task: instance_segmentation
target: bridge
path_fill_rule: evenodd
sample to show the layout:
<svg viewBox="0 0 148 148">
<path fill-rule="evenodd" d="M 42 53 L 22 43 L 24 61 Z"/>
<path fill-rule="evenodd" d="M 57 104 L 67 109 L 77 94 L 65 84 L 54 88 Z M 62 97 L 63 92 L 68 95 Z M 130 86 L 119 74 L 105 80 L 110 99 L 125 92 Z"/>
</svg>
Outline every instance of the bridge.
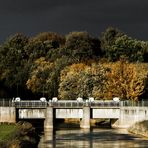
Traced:
<svg viewBox="0 0 148 148">
<path fill-rule="evenodd" d="M 64 100 L 54 101 L 48 100 L 50 101 L 30 100 L 23 100 L 14 102 L 11 100 L 5 101 L 7 100 L 1 100 L 0 103 L 0 122 L 9 122 L 14 123 L 16 122 L 16 118 L 21 119 L 43 119 L 44 121 L 44 128 L 47 129 L 54 128 L 54 119 L 78 118 L 81 119 L 80 126 L 82 128 L 90 128 L 90 120 L 93 119 L 110 119 L 112 128 L 113 127 L 124 128 L 126 128 L 130 126 L 136 122 L 144 120 L 148 120 L 148 102 L 144 101 L 135 102 L 125 101 L 115 102 L 117 101 L 105 101 L 101 100 L 89 101 Z"/>
</svg>

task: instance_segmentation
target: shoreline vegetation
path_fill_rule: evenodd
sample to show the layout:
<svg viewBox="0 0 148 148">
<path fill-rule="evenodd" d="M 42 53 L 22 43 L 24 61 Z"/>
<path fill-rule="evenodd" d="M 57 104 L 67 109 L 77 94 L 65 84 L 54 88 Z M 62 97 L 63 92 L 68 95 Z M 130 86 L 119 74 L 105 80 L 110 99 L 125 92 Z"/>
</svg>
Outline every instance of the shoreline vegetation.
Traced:
<svg viewBox="0 0 148 148">
<path fill-rule="evenodd" d="M 24 121 L 19 121 L 19 122 L 15 124 L 11 124 L 5 123 L 0 124 L 0 147 L 3 148 L 20 148 L 26 148 L 27 146 L 32 148 L 36 148 L 38 144 L 39 138 L 38 134 L 35 132 L 35 128 L 33 127 L 31 123 Z"/>
<path fill-rule="evenodd" d="M 19 97 L 22 99 L 36 99 L 42 97 L 50 98 L 57 97 L 63 100 L 75 99 L 78 97 L 85 99 L 92 97 L 96 99 L 110 100 L 114 97 L 120 97 L 121 100 L 134 100 L 132 101 L 144 100 L 148 98 L 148 41 L 143 41 L 131 38 L 126 34 L 116 28 L 110 27 L 96 37 L 91 35 L 87 32 L 81 31 L 75 31 L 71 32 L 66 35 L 62 35 L 52 32 L 43 32 L 31 37 L 25 35 L 20 33 L 17 33 L 11 36 L 2 43 L 0 45 L 0 98 L 11 98 Z"/>
<path fill-rule="evenodd" d="M 129 132 L 136 135 L 140 135 L 140 136 L 148 138 L 148 120 L 143 120 L 145 121 L 138 122 L 133 125 L 129 128 L 128 127 L 128 132 Z"/>
</svg>

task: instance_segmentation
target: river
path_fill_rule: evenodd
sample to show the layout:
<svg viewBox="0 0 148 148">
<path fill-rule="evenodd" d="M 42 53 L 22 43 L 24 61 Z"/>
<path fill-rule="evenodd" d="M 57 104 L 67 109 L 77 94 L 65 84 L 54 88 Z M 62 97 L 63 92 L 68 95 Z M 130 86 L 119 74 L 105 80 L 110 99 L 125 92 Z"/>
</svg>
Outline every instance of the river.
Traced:
<svg viewBox="0 0 148 148">
<path fill-rule="evenodd" d="M 38 147 L 39 148 L 148 148 L 148 139 L 133 135 L 129 133 L 128 133 L 126 129 L 111 129 L 107 128 L 105 129 L 101 128 L 85 129 L 80 129 L 76 128 L 74 129 L 70 129 L 66 128 L 68 129 L 60 129 L 48 131 L 44 133 L 41 137 Z"/>
</svg>

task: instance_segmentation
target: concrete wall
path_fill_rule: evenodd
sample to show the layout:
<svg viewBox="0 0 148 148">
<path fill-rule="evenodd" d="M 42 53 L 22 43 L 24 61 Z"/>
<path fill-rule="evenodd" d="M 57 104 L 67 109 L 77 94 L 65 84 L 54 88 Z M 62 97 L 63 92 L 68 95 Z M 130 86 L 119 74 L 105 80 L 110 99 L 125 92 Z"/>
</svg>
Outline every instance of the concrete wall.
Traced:
<svg viewBox="0 0 148 148">
<path fill-rule="evenodd" d="M 123 128 L 127 128 L 129 127 L 133 124 L 140 121 L 147 120 L 148 120 L 148 107 L 121 107 L 120 109 L 118 108 L 105 108 L 95 108 L 91 109 L 92 111 L 92 118 L 96 119 L 99 118 L 106 118 L 111 119 L 112 128 L 113 127 Z M 56 109 L 51 108 L 53 107 L 46 107 L 49 109 L 19 109 L 19 118 L 22 119 L 35 119 L 46 118 L 45 120 L 45 124 L 47 128 L 48 126 L 52 127 L 53 125 L 52 126 L 54 117 L 55 118 L 60 119 L 60 118 L 64 119 L 69 118 L 82 118 L 81 127 L 90 127 L 89 122 L 91 114 L 90 112 L 90 108 L 88 107 L 84 107 L 81 109 Z M 1 107 L 0 116 L 0 122 L 14 122 L 15 120 L 15 108 L 7 108 Z M 56 111 L 54 113 L 53 109 L 54 110 Z"/>
<path fill-rule="evenodd" d="M 16 111 L 15 107 L 0 107 L 0 122 L 14 123 L 16 122 Z"/>
<path fill-rule="evenodd" d="M 104 118 L 115 119 L 113 118 L 117 119 L 115 118 L 120 118 L 120 109 L 119 108 L 107 109 L 101 108 L 103 109 L 92 109 L 92 118 Z"/>
<path fill-rule="evenodd" d="M 123 128 L 127 128 L 134 124 L 134 123 L 139 122 L 144 120 L 148 120 L 148 107 L 121 107 L 120 110 L 120 116 L 119 120 L 112 120 L 112 126 L 115 127 Z"/>
<path fill-rule="evenodd" d="M 83 118 L 83 109 L 56 109 L 56 114 L 55 115 L 57 119 L 59 118 L 63 118 L 61 119 L 66 118 Z"/>
<path fill-rule="evenodd" d="M 19 111 L 19 117 L 17 118 L 22 119 L 44 119 L 45 117 L 45 109 L 19 109 L 18 113 Z"/>
<path fill-rule="evenodd" d="M 56 109 L 55 116 L 55 118 L 59 119 L 62 118 L 60 119 L 69 118 L 82 118 L 83 116 L 83 109 Z M 30 119 L 34 118 L 38 118 L 36 119 L 41 118 L 45 118 L 46 109 L 19 109 L 19 117 L 20 119 L 27 118 L 25 119 L 32 118 Z"/>
</svg>

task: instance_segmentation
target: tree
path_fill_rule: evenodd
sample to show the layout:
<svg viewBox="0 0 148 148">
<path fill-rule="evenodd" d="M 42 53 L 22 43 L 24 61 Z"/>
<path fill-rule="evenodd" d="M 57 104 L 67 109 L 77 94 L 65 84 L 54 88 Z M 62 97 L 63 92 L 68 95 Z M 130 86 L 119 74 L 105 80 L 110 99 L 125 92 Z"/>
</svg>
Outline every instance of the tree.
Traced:
<svg viewBox="0 0 148 148">
<path fill-rule="evenodd" d="M 57 96 L 58 96 L 59 79 L 61 70 L 63 70 L 65 67 L 66 66 L 72 63 L 71 59 L 68 58 L 64 56 L 63 56 L 59 59 L 55 59 L 57 60 L 50 62 L 52 61 L 48 60 L 44 57 L 42 57 L 38 59 L 34 62 L 33 67 L 32 67 L 30 76 L 26 84 L 28 89 L 29 89 L 34 93 L 41 95 L 42 94 L 43 96 L 43 94 L 47 97 L 51 98 Z"/>
<path fill-rule="evenodd" d="M 101 49 L 105 51 L 108 50 L 110 50 L 110 48 L 113 44 L 114 46 L 115 41 L 117 38 L 122 36 L 125 35 L 125 34 L 116 28 L 110 27 L 108 27 L 105 32 L 102 33 L 100 38 L 101 44 Z"/>
<path fill-rule="evenodd" d="M 105 84 L 106 89 L 106 93 L 105 95 L 106 97 L 111 99 L 114 97 L 118 97 L 124 100 L 125 99 L 133 100 L 135 101 L 139 99 L 139 98 L 144 92 L 145 85 L 144 82 L 147 76 L 147 71 L 142 64 L 135 64 L 129 63 L 122 61 L 121 61 L 114 63 L 110 63 L 106 65 L 106 66 L 110 68 L 110 70 L 107 74 L 107 80 Z"/>
<path fill-rule="evenodd" d="M 125 59 L 130 62 L 137 62 L 135 61 L 141 62 L 145 61 L 146 51 L 146 42 L 133 39 L 120 31 L 117 29 L 112 28 L 108 28 L 102 35 L 100 41 L 101 39 L 101 48 L 103 51 L 106 58 L 110 61 L 117 61 L 121 59 Z"/>
<path fill-rule="evenodd" d="M 71 56 L 76 57 L 81 61 L 91 59 L 96 57 L 98 58 L 100 56 L 101 52 L 100 47 L 100 43 L 99 39 L 91 37 L 87 32 L 72 32 L 70 33 L 66 36 L 66 40 L 65 47 L 66 47 L 68 51 L 69 49 L 71 52 Z"/>
<path fill-rule="evenodd" d="M 28 60 L 32 63 L 33 62 L 37 59 L 41 57 L 45 57 L 49 50 L 51 50 L 53 48 L 51 44 L 49 43 L 44 43 L 41 41 L 29 41 L 24 48 L 28 56 Z"/>
<path fill-rule="evenodd" d="M 89 97 L 94 97 L 97 99 L 101 99 L 97 97 L 96 96 L 94 92 L 94 88 L 96 88 L 97 91 L 101 92 L 104 84 L 106 69 L 105 69 L 98 64 L 95 64 L 95 63 L 91 65 L 90 66 L 83 63 L 78 63 L 80 64 L 74 64 L 70 66 L 65 68 L 61 73 L 59 89 L 59 98 L 64 99 L 76 99 L 77 97 L 81 97 L 85 99 L 86 99 Z"/>
<path fill-rule="evenodd" d="M 124 58 L 130 62 L 136 62 L 134 61 L 143 62 L 144 60 L 144 49 L 146 45 L 147 44 L 143 41 L 134 40 L 126 35 L 120 37 L 118 37 L 115 42 L 115 44 L 110 48 L 113 48 L 112 54 L 113 52 L 113 57 L 111 57 L 115 60 L 119 60 L 120 58 Z"/>
<path fill-rule="evenodd" d="M 24 86 L 25 83 L 24 82 L 26 78 L 25 76 L 26 72 L 25 74 L 23 70 L 25 63 L 26 60 L 27 62 L 27 58 L 26 53 L 24 49 L 24 47 L 28 42 L 28 38 L 22 34 L 14 34 L 16 35 L 12 36 L 7 40 L 4 43 L 0 48 L 0 54 L 1 58 L 0 63 L 1 72 L 0 77 L 4 82 L 7 87 L 16 87 L 16 85 L 23 86 Z"/>
<path fill-rule="evenodd" d="M 30 77 L 27 82 L 26 84 L 28 89 L 29 89 L 34 93 L 35 93 L 45 96 L 49 96 L 49 97 L 53 94 L 54 84 L 54 77 L 51 72 L 52 71 L 54 71 L 54 63 L 50 63 L 47 61 L 46 61 L 44 57 L 42 57 L 36 60 L 31 72 Z M 50 76 L 50 80 L 49 78 Z"/>
<path fill-rule="evenodd" d="M 52 32 L 43 32 L 41 33 L 40 33 L 34 37 L 32 38 L 31 39 L 31 40 L 36 41 L 42 41 L 40 42 L 45 43 L 50 42 L 53 47 L 53 48 L 57 48 L 61 47 L 65 45 L 65 37 L 56 33 Z"/>
</svg>

